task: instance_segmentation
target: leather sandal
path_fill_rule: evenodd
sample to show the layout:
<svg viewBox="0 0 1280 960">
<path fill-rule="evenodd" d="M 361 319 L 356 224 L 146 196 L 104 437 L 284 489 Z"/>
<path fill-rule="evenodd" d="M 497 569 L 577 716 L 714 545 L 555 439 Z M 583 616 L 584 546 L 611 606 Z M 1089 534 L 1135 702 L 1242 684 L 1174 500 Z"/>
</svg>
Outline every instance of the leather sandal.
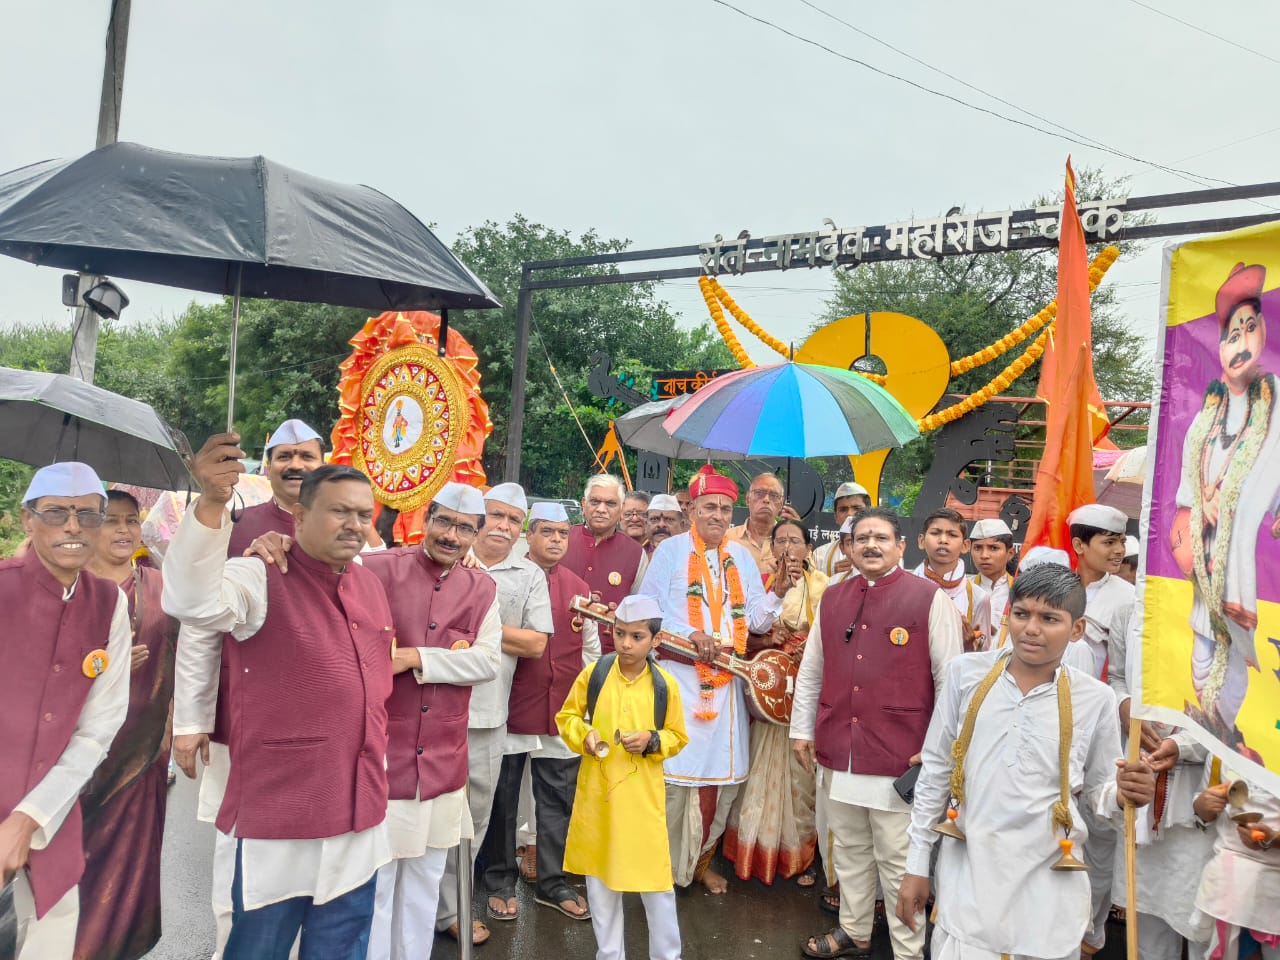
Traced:
<svg viewBox="0 0 1280 960">
<path fill-rule="evenodd" d="M 526 883 L 536 883 L 537 877 L 536 844 L 529 844 L 516 850 L 519 860 L 519 875 Z"/>
<path fill-rule="evenodd" d="M 865 947 L 858 947 L 845 931 L 841 927 L 837 926 L 827 933 L 813 936 L 802 942 L 801 950 L 804 955 L 811 958 L 868 957 L 872 954 L 870 943 Z M 810 940 L 815 944 L 812 948 L 808 945 Z"/>
</svg>

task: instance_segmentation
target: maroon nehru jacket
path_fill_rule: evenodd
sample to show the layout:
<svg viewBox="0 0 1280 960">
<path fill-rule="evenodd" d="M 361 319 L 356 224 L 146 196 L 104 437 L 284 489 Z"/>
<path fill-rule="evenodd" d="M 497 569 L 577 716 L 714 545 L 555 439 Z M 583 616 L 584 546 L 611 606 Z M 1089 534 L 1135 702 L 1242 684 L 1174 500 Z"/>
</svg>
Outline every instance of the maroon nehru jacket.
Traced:
<svg viewBox="0 0 1280 960">
<path fill-rule="evenodd" d="M 273 532 L 292 537 L 294 533 L 294 518 L 292 513 L 281 508 L 272 499 L 242 510 L 234 524 L 228 546 L 227 558 L 241 558 L 252 542 L 264 533 Z M 234 677 L 243 671 L 237 667 L 238 641 L 229 635 L 224 637 L 219 673 L 219 690 L 215 711 L 215 725 L 209 739 L 224 744 L 230 743 L 229 717 L 230 687 Z"/>
<path fill-rule="evenodd" d="M 81 663 L 89 652 L 106 649 L 119 594 L 118 585 L 82 570 L 71 600 L 63 601 L 64 587 L 48 572 L 33 548 L 24 558 L 0 560 L 0 606 L 11 619 L 0 635 L 0 761 L 0 820 L 6 818 L 57 762 L 68 745 L 94 680 L 84 675 Z M 80 879 L 84 869 L 81 808 L 78 800 L 44 850 L 30 851 L 28 873 L 38 917 L 44 916 Z"/>
<path fill-rule="evenodd" d="M 817 761 L 829 769 L 868 775 L 898 777 L 907 770 L 909 758 L 921 751 L 934 705 L 934 684 L 928 632 L 930 611 L 937 585 L 896 568 L 871 585 L 860 575 L 828 588 L 818 609 L 824 668 L 815 731 Z"/>
<path fill-rule="evenodd" d="M 569 606 L 574 596 L 585 596 L 588 592 L 587 582 L 560 563 L 547 574 L 554 629 L 543 655 L 537 658 L 520 658 L 517 662 L 511 688 L 507 729 L 513 734 L 559 735 L 555 717 L 563 705 L 577 677 L 582 671 L 582 635 L 571 627 L 575 615 Z"/>
<path fill-rule="evenodd" d="M 576 574 L 588 584 L 591 593 L 599 593 L 603 602 L 617 604 L 631 592 L 643 555 L 643 548 L 624 533 L 615 532 L 597 544 L 594 535 L 586 525 L 577 525 L 570 529 L 568 550 L 561 565 Z M 599 631 L 603 655 L 614 651 L 612 632 L 607 625 L 601 624 Z"/>
<path fill-rule="evenodd" d="M 381 584 L 358 563 L 349 563 L 341 574 L 297 548 L 291 552 L 287 576 L 274 565 L 266 565 L 268 606 L 265 622 L 256 634 L 238 643 L 239 672 L 231 690 L 231 769 L 216 827 L 245 839 L 318 839 L 369 829 L 384 820 L 387 803 L 387 699 L 391 691 L 392 617 Z"/>
<path fill-rule="evenodd" d="M 413 545 L 365 555 L 365 567 L 382 582 L 390 603 L 399 647 L 457 649 L 473 645 L 485 616 L 496 598 L 496 582 L 484 572 L 456 564 L 446 573 L 421 546 Z M 388 773 L 391 799 L 430 799 L 459 789 L 466 783 L 468 771 L 467 732 L 471 687 L 446 684 L 419 684 L 411 670 L 396 676 L 388 706 L 389 724 Z"/>
</svg>

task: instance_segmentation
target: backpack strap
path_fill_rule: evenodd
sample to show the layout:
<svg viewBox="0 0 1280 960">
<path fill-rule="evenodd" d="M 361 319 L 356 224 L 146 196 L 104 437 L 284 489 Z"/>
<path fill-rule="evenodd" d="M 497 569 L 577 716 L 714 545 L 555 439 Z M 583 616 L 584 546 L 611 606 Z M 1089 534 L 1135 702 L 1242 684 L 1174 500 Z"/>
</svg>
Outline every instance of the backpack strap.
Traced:
<svg viewBox="0 0 1280 960">
<path fill-rule="evenodd" d="M 651 659 L 650 666 L 653 681 L 654 703 L 654 730 L 661 731 L 664 727 L 668 701 L 668 690 L 666 680 L 653 661 Z"/>
<path fill-rule="evenodd" d="M 594 664 L 588 681 L 586 719 L 588 723 L 592 722 L 597 702 L 605 681 L 616 659 L 616 653 L 610 653 L 599 658 Z M 668 690 L 665 678 L 651 660 L 650 664 L 654 693 L 654 730 L 663 730 L 668 702 Z"/>
</svg>

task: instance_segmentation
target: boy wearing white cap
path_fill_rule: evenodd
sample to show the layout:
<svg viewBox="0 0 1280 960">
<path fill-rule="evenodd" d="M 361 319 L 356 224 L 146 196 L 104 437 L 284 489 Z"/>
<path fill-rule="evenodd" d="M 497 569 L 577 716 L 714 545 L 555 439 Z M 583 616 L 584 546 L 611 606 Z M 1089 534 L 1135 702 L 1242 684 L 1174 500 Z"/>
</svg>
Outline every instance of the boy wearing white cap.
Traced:
<svg viewBox="0 0 1280 960">
<path fill-rule="evenodd" d="M 553 629 L 543 656 L 518 660 L 510 690 L 505 755 L 483 854 L 488 865 L 484 875 L 485 893 L 507 906 L 514 895 L 517 876 L 516 833 L 519 794 L 527 760 L 530 772 L 536 839 L 532 856 L 536 867 L 535 902 L 555 908 L 573 919 L 588 919 L 587 902 L 568 884 L 562 863 L 579 762 L 579 752 L 570 749 L 561 739 L 554 719 L 582 668 L 600 657 L 599 636 L 595 621 L 578 616 L 571 608 L 572 599 L 589 594 L 587 583 L 561 563 L 568 546 L 570 522 L 562 504 L 540 501 L 529 511 L 528 560 L 536 564 L 550 593 Z"/>
<path fill-rule="evenodd" d="M 105 754 L 128 712 L 131 633 L 126 599 L 116 584 L 83 571 L 93 553 L 105 516 L 103 486 L 93 470 L 83 463 L 65 462 L 38 470 L 23 497 L 22 520 L 32 546 L 23 558 L 0 560 L 0 601 L 9 619 L 0 644 L 0 702 L 5 703 L 0 715 L 0 884 L 12 883 L 17 926 L 16 945 L 18 960 L 71 960 L 79 912 L 78 884 L 84 865 L 79 795 Z"/>
<path fill-rule="evenodd" d="M 680 960 L 681 945 L 668 844 L 663 762 L 676 754 L 688 743 L 678 684 L 650 658 L 664 613 L 656 600 L 646 596 L 628 596 L 617 605 L 614 627 L 615 653 L 580 672 L 555 720 L 566 745 L 582 757 L 565 852 L 565 869 L 585 875 L 592 911 L 592 923 L 597 942 L 597 960 L 625 960 L 622 892 L 640 892 L 649 926 L 649 960 Z"/>
<path fill-rule="evenodd" d="M 496 584 L 489 575 L 460 563 L 486 523 L 486 509 L 480 491 L 466 484 L 447 482 L 429 505 L 422 544 L 366 554 L 365 565 L 386 588 L 395 626 L 397 663 L 404 661 L 410 668 L 396 677 L 389 703 L 388 769 L 390 792 L 387 817 L 394 860 L 379 871 L 375 914 L 368 950 L 368 960 L 431 956 L 442 887 L 455 887 L 457 879 L 443 881 L 447 855 L 456 859 L 459 839 L 473 835 L 467 792 L 469 777 L 467 720 L 474 687 L 493 683 L 501 666 L 502 630 Z M 487 816 L 491 795 L 482 804 Z"/>
<path fill-rule="evenodd" d="M 833 503 L 836 524 L 842 528 L 857 512 L 871 507 L 869 494 L 866 488 L 855 482 L 850 481 L 841 484 L 836 490 Z M 831 578 L 840 573 L 856 575 L 851 559 L 841 552 L 838 539 L 827 542 L 815 549 L 811 558 L 812 566 Z"/>
<path fill-rule="evenodd" d="M 989 518 L 976 521 L 970 531 L 970 550 L 978 573 L 971 578 L 973 583 L 989 593 L 988 621 L 982 626 L 989 645 L 994 645 L 998 640 L 1004 620 L 1012 578 L 1006 567 L 1013 554 L 1013 532 L 1004 521 L 998 518 Z"/>
<path fill-rule="evenodd" d="M 1118 576 L 1130 583 L 1136 585 L 1136 576 L 1139 564 L 1140 544 L 1136 537 L 1128 535 L 1125 542 L 1125 555 L 1122 561 Z"/>
</svg>

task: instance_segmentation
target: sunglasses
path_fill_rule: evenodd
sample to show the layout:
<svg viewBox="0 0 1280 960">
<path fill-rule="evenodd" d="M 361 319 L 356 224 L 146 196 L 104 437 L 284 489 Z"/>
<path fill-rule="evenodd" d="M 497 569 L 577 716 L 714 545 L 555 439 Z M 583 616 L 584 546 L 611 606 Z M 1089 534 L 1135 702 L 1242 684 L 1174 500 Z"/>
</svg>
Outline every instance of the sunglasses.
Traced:
<svg viewBox="0 0 1280 960">
<path fill-rule="evenodd" d="M 52 507 L 42 511 L 29 508 L 29 512 L 43 523 L 51 527 L 59 528 L 65 526 L 70 518 L 74 514 L 80 527 L 88 529 L 99 528 L 103 525 L 106 519 L 105 513 L 86 509 L 75 511 L 60 507 Z"/>
</svg>

